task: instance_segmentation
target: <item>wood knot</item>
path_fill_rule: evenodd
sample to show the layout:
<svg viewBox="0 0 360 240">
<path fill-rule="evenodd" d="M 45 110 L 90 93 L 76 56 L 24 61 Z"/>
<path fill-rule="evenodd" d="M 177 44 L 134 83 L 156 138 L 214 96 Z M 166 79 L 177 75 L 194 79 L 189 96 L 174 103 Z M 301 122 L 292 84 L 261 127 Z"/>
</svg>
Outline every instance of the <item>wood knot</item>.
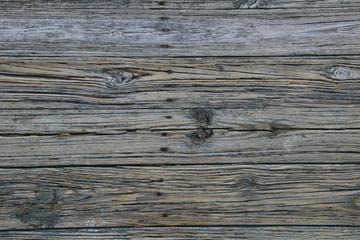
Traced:
<svg viewBox="0 0 360 240">
<path fill-rule="evenodd" d="M 257 188 L 258 186 L 258 185 L 254 178 L 247 176 L 242 178 L 239 181 L 239 186 L 244 189 L 248 189 Z"/>
<path fill-rule="evenodd" d="M 213 130 L 211 129 L 205 128 L 201 128 L 197 130 L 188 135 L 187 135 L 192 142 L 193 144 L 197 145 L 205 143 L 209 137 L 210 138 L 213 134 Z"/>
<path fill-rule="evenodd" d="M 110 76 L 108 80 L 108 84 L 109 83 L 111 87 L 121 87 L 130 82 L 135 78 L 137 78 L 139 75 L 135 73 L 125 72 L 110 72 L 109 74 Z"/>
<path fill-rule="evenodd" d="M 191 113 L 191 117 L 200 123 L 208 125 L 211 124 L 213 117 L 213 112 L 211 110 L 207 109 L 204 109 L 200 108 L 198 109 L 194 109 L 189 113 Z"/>
<path fill-rule="evenodd" d="M 334 67 L 329 67 L 325 68 L 324 72 L 326 77 L 335 80 L 345 80 L 354 79 L 358 77 L 358 74 L 350 69 L 344 67 L 340 67 L 332 66 Z"/>
</svg>

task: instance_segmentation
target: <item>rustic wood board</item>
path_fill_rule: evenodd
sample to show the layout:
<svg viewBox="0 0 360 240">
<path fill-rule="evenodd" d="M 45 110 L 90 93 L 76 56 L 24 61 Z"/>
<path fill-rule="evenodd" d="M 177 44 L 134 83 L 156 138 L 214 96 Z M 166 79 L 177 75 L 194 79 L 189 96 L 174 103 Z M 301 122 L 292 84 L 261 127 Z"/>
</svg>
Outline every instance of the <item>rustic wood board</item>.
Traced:
<svg viewBox="0 0 360 240">
<path fill-rule="evenodd" d="M 145 165 L 160 164 L 202 164 L 255 163 L 358 163 L 360 151 L 360 130 L 320 131 L 305 130 L 295 131 L 236 131 L 201 129 L 182 131 L 167 130 L 148 132 L 143 131 L 116 133 L 108 135 L 71 135 L 63 134 L 51 136 L 0 137 L 2 161 L 0 167 L 66 166 L 79 165 L 128 165 L 141 164 Z"/>
<path fill-rule="evenodd" d="M 351 8 L 341 11 L 337 8 L 319 8 L 260 9 L 208 10 L 191 9 L 191 7 L 173 10 L 161 9 L 151 9 L 105 8 L 98 7 L 90 8 L 56 8 L 40 5 L 32 8 L 16 6 L 2 11 L 0 18 L 2 35 L 0 43 L 1 56 L 26 57 L 40 57 L 44 56 L 81 58 L 88 57 L 137 57 L 148 58 L 159 57 L 224 56 L 303 56 L 313 55 L 317 56 L 350 55 L 358 56 L 360 52 L 359 36 L 360 32 L 359 7 Z"/>
<path fill-rule="evenodd" d="M 24 0 L 0 2 L 0 239 L 284 239 L 358 239 L 360 223 L 360 184 L 359 180 L 360 142 L 360 1 L 340 0 L 236 0 L 224 1 L 136 0 L 106 1 L 84 0 L 32 1 Z"/>
<path fill-rule="evenodd" d="M 78 229 L 54 230 L 20 231 L 8 231 L 0 232 L 1 239 L 29 239 L 46 240 L 55 238 L 60 240 L 77 239 L 165 239 L 174 239 L 178 240 L 199 239 L 251 239 L 255 240 L 272 239 L 338 239 L 343 240 L 356 239 L 360 238 L 359 227 L 149 227 L 131 228 L 125 227 L 123 228 L 100 228 Z"/>
<path fill-rule="evenodd" d="M 305 223 L 309 225 L 349 225 L 360 226 L 360 165 L 341 165 L 239 165 L 223 165 L 171 166 L 161 167 L 127 166 L 115 168 L 89 168 L 80 167 L 72 168 L 8 169 L 0 173 L 1 189 L 1 218 L 0 229 L 59 228 L 89 227 L 138 226 L 174 226 L 251 224 L 276 225 L 286 224 L 287 225 Z"/>
</svg>

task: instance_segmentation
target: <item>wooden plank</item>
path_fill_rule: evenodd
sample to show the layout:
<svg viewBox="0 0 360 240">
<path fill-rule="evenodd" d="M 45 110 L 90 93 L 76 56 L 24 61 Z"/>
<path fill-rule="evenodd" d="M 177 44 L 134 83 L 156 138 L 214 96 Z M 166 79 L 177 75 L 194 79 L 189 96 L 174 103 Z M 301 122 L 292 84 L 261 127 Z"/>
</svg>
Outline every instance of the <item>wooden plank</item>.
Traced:
<svg viewBox="0 0 360 240">
<path fill-rule="evenodd" d="M 117 61 L 110 59 L 85 59 L 81 61 L 74 60 L 67 62 L 61 60 L 41 59 L 26 59 L 19 61 L 3 58 L 0 67 L 0 110 L 0 134 L 56 134 L 60 132 L 79 133 L 114 133 L 125 130 L 184 129 L 193 129 L 200 126 L 238 130 L 311 129 L 352 129 L 360 128 L 360 70 L 359 59 L 325 58 L 253 58 L 249 59 L 235 58 L 157 59 L 122 59 Z"/>
<path fill-rule="evenodd" d="M 62 133 L 77 134 L 122 134 L 128 131 L 160 131 L 192 130 L 202 127 L 235 131 L 268 131 L 272 132 L 280 130 L 288 131 L 293 130 L 333 130 L 360 129 L 360 111 L 356 105 L 326 105 L 315 107 L 290 107 L 284 108 L 280 107 L 267 107 L 262 110 L 260 105 L 254 105 L 250 103 L 238 109 L 216 109 L 206 108 L 184 109 L 148 109 L 118 110 L 119 106 L 83 108 L 78 109 L 70 107 L 74 105 L 65 105 L 60 103 L 51 105 L 46 103 L 38 104 L 26 104 L 31 107 L 37 106 L 37 108 L 20 110 L 23 104 L 13 103 L 3 103 L 8 109 L 12 106 L 19 110 L 11 109 L 0 111 L 0 136 L 10 136 L 33 135 L 57 135 Z M 67 106 L 63 109 L 51 109 L 55 106 L 62 107 Z"/>
<path fill-rule="evenodd" d="M 36 136 L 0 137 L 0 152 L 1 160 L 0 167 L 59 166 L 88 165 L 94 166 L 103 165 L 125 165 L 142 164 L 146 165 L 161 164 L 194 164 L 209 163 L 213 164 L 228 163 L 358 163 L 360 159 L 360 130 L 327 130 L 320 131 L 308 130 L 288 131 L 284 130 L 268 131 L 230 131 L 221 129 L 200 128 L 189 130 L 135 131 L 128 131 L 117 132 L 113 135 L 72 135 L 65 133 L 53 136 Z"/>
<path fill-rule="evenodd" d="M 183 57 L 194 56 L 274 56 L 315 55 L 359 55 L 360 51 L 359 38 L 360 34 L 359 21 L 359 7 L 349 8 L 342 12 L 337 8 L 298 8 L 284 9 L 280 11 L 276 9 L 238 9 L 234 11 L 224 10 L 194 10 L 190 9 L 170 10 L 157 10 L 105 8 L 57 8 L 41 7 L 5 9 L 0 15 L 1 31 L 0 45 L 1 56 L 28 57 L 42 56 L 59 57 L 63 56 L 82 57 L 96 56 L 127 57 L 142 56 L 146 57 L 165 56 Z"/>
<path fill-rule="evenodd" d="M 104 8 L 127 9 L 141 9 L 145 10 L 154 9 L 162 10 L 169 9 L 185 9 L 208 10 L 228 10 L 240 8 L 240 9 L 249 8 L 256 8 L 260 9 L 267 8 L 274 8 L 278 9 L 291 8 L 337 8 L 342 9 L 352 7 L 360 7 L 360 1 L 356 0 L 326 0 L 321 1 L 287 0 L 236 0 L 230 1 L 209 0 L 205 1 L 201 0 L 193 1 L 169 0 L 163 1 L 148 0 L 118 1 L 109 0 L 105 1 L 97 1 L 93 0 L 81 1 L 75 1 L 67 0 L 55 1 L 39 0 L 34 3 L 27 0 L 20 0 L 12 1 L 2 0 L 0 3 L 0 7 L 5 8 L 17 8 L 21 7 L 32 8 L 46 7 L 50 8 Z"/>
<path fill-rule="evenodd" d="M 21 231 L 12 231 L 0 232 L 0 237 L 5 240 L 10 239 L 34 239 L 41 240 L 56 239 L 60 240 L 75 239 L 164 239 L 175 239 L 179 240 L 198 239 L 250 239 L 254 240 L 273 239 L 338 239 L 342 240 L 356 239 L 360 238 L 359 227 L 291 227 L 274 227 L 151 227 L 129 228 L 111 228 L 101 229 L 101 228 L 53 230 Z"/>
<path fill-rule="evenodd" d="M 120 60 L 116 63 L 101 63 L 102 59 L 93 59 L 94 62 L 58 63 L 39 63 L 33 60 L 29 60 L 24 63 L 6 60 L 0 65 L 1 101 L 44 101 L 71 102 L 87 104 L 107 104 L 126 105 L 126 109 L 135 105 L 139 108 L 196 108 L 201 104 L 216 108 L 237 108 L 252 101 L 252 105 L 277 106 L 287 107 L 292 105 L 311 106 L 318 104 L 335 104 L 350 105 L 358 104 L 360 100 L 360 70 L 359 59 L 347 60 L 314 59 L 307 62 L 305 58 L 295 59 L 257 59 L 247 60 L 236 58 L 232 59 L 216 58 L 209 59 L 205 62 L 201 59 L 175 59 L 169 62 L 165 59 L 148 61 L 144 60 Z"/>
<path fill-rule="evenodd" d="M 360 212 L 360 165 L 330 165 L 320 164 L 318 165 L 226 165 L 218 166 L 204 165 L 190 166 L 140 167 L 98 168 L 63 168 L 7 169 L 0 172 L 1 189 L 0 208 L 0 228 L 4 230 L 19 229 L 97 227 L 134 226 L 151 226 L 236 225 L 316 225 L 359 226 Z"/>
</svg>

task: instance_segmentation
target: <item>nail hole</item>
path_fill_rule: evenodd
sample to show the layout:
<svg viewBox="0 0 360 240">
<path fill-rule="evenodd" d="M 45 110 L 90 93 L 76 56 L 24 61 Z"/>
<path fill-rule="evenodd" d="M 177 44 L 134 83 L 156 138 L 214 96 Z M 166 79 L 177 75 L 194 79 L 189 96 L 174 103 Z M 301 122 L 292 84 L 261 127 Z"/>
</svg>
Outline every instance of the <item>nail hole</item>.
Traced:
<svg viewBox="0 0 360 240">
<path fill-rule="evenodd" d="M 166 71 L 168 74 L 172 74 L 174 72 L 172 70 L 168 70 Z"/>
<path fill-rule="evenodd" d="M 171 119 L 173 117 L 171 116 L 165 116 L 166 119 Z"/>
<path fill-rule="evenodd" d="M 159 178 L 158 182 L 163 182 L 163 178 Z"/>
<path fill-rule="evenodd" d="M 165 5 L 165 1 L 160 1 L 159 0 L 158 5 L 162 5 L 161 6 Z"/>
<path fill-rule="evenodd" d="M 165 132 L 160 134 L 162 135 L 160 136 L 167 136 L 167 133 Z"/>
<path fill-rule="evenodd" d="M 171 98 L 169 98 L 165 100 L 168 102 L 173 102 L 175 100 Z"/>
<path fill-rule="evenodd" d="M 170 30 L 171 29 L 167 29 L 165 28 L 161 30 L 164 32 L 169 32 Z"/>
<path fill-rule="evenodd" d="M 169 215 L 165 213 L 164 214 L 163 212 L 162 217 L 167 217 Z"/>
<path fill-rule="evenodd" d="M 156 193 L 157 196 L 161 196 L 163 194 L 159 192 Z"/>
<path fill-rule="evenodd" d="M 164 147 L 159 149 L 163 152 L 168 152 L 170 150 L 166 147 Z"/>
<path fill-rule="evenodd" d="M 160 46 L 163 48 L 169 48 L 170 46 L 165 44 Z"/>
<path fill-rule="evenodd" d="M 159 19 L 164 20 L 168 20 L 170 18 L 166 17 L 162 17 Z"/>
</svg>

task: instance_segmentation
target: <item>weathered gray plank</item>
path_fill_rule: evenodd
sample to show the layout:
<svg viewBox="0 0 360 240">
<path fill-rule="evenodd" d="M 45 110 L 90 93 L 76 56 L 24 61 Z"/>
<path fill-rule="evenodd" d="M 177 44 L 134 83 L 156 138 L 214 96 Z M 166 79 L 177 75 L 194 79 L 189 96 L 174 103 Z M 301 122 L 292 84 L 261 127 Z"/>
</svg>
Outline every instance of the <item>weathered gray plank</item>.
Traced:
<svg viewBox="0 0 360 240">
<path fill-rule="evenodd" d="M 66 228 L 87 227 L 141 226 L 169 225 L 173 226 L 214 225 L 280 225 L 285 223 L 289 225 L 350 225 L 359 226 L 360 212 L 360 165 L 315 165 L 234 165 L 212 166 L 206 165 L 186 166 L 147 167 L 93 168 L 54 168 L 32 169 L 7 169 L 0 172 L 1 189 L 0 208 L 0 229 Z"/>
<path fill-rule="evenodd" d="M 145 12 L 144 9 L 135 10 L 111 8 L 54 8 L 50 7 L 6 9 L 0 13 L 0 43 L 1 56 L 50 56 L 54 57 L 65 56 L 81 57 L 90 56 L 103 56 L 122 57 L 145 56 L 149 57 L 160 56 L 263 56 L 324 55 L 358 55 L 360 52 L 359 7 L 349 8 L 342 12 L 337 8 L 329 8 L 315 9 L 311 8 L 277 9 L 239 9 L 234 11 L 222 10 L 193 10 L 189 9 L 171 10 L 149 10 Z"/>
<path fill-rule="evenodd" d="M 1 97 L 2 101 L 12 100 L 73 102 L 95 104 L 93 103 L 126 105 L 127 110 L 130 105 L 135 105 L 139 108 L 149 107 L 156 108 L 175 108 L 197 107 L 201 104 L 219 108 L 236 108 L 251 101 L 255 104 L 261 105 L 273 105 L 285 107 L 297 104 L 308 106 L 319 104 L 358 104 L 360 100 L 360 69 L 359 60 L 341 60 L 315 59 L 306 63 L 306 59 L 265 59 L 255 60 L 212 58 L 202 63 L 203 58 L 198 59 L 176 59 L 169 62 L 165 59 L 148 61 L 144 60 L 120 60 L 116 63 L 101 63 L 101 59 L 88 63 L 40 63 L 29 60 L 24 63 L 6 60 L 0 65 Z"/>
<path fill-rule="evenodd" d="M 74 134 L 121 134 L 127 131 L 142 130 L 149 131 L 192 130 L 202 126 L 210 128 L 247 131 L 310 130 L 333 130 L 360 129 L 360 112 L 356 105 L 330 105 L 313 107 L 267 107 L 262 109 L 260 105 L 250 103 L 238 109 L 213 109 L 200 107 L 193 109 L 147 109 L 119 110 L 117 106 L 85 108 L 79 109 L 72 109 L 72 105 L 66 105 L 58 103 L 51 106 L 68 107 L 64 109 L 53 109 L 47 104 L 28 104 L 28 106 L 38 108 L 20 110 L 23 104 L 3 103 L 8 108 L 13 107 L 17 109 L 3 109 L 0 113 L 0 136 L 43 135 L 67 133 Z"/>
<path fill-rule="evenodd" d="M 166 130 L 158 131 L 120 131 L 113 135 L 71 135 L 64 133 L 53 136 L 38 136 L 0 137 L 0 145 L 1 167 L 46 166 L 92 165 L 165 164 L 238 163 L 358 163 L 360 159 L 360 130 L 328 130 L 320 131 L 308 130 L 288 131 L 284 130 L 264 131 L 231 131 L 220 129 L 200 128 L 183 131 Z"/>
<path fill-rule="evenodd" d="M 254 240 L 273 239 L 339 239 L 347 240 L 360 238 L 359 227 L 291 227 L 274 227 L 149 227 L 129 228 L 81 229 L 24 231 L 10 231 L 0 232 L 0 237 L 3 239 L 36 239 L 41 240 L 56 239 L 60 240 L 75 239 L 170 239 L 174 240 L 203 239 L 250 239 Z"/>
<path fill-rule="evenodd" d="M 3 0 L 0 3 L 0 7 L 5 8 L 13 8 L 17 7 L 36 8 L 44 7 L 53 8 L 105 8 L 128 9 L 141 9 L 145 10 L 154 9 L 162 10 L 169 9 L 185 9 L 208 10 L 217 10 L 226 9 L 228 10 L 240 8 L 256 8 L 260 9 L 265 8 L 275 8 L 279 9 L 288 8 L 339 8 L 360 7 L 360 1 L 356 0 L 328 0 L 316 1 L 294 0 L 230 0 L 226 1 L 216 0 L 206 0 L 208 1 L 200 0 L 192 1 L 170 0 L 163 1 L 159 0 L 158 1 L 154 0 L 115 1 L 111 0 L 104 1 L 88 0 L 84 1 L 64 0 L 58 1 L 38 0 L 36 3 L 26 0 L 9 1 Z"/>
<path fill-rule="evenodd" d="M 360 68 L 358 59 L 296 58 L 255 58 L 251 59 L 231 58 L 165 59 L 123 59 L 119 60 L 87 59 L 83 61 L 68 61 L 45 59 L 26 59 L 19 61 L 3 58 L 0 67 L 0 110 L 0 134 L 56 134 L 60 132 L 81 133 L 113 133 L 124 130 L 183 129 L 192 129 L 205 124 L 213 128 L 223 128 L 235 130 L 272 130 L 272 126 L 278 129 L 333 129 L 360 128 Z M 208 115 L 204 121 L 197 113 Z"/>
</svg>

